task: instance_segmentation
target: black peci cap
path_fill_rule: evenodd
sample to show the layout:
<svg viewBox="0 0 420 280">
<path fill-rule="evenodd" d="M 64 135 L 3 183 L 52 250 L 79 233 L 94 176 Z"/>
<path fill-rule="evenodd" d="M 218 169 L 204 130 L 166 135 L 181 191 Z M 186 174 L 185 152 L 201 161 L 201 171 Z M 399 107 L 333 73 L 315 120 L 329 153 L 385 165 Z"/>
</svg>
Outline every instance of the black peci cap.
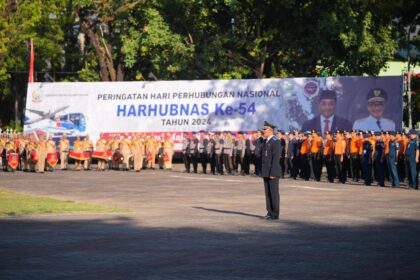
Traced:
<svg viewBox="0 0 420 280">
<path fill-rule="evenodd" d="M 331 90 L 325 90 L 321 91 L 319 95 L 319 99 L 320 101 L 324 99 L 334 99 L 332 100 L 337 101 L 337 96 L 335 91 Z"/>
</svg>

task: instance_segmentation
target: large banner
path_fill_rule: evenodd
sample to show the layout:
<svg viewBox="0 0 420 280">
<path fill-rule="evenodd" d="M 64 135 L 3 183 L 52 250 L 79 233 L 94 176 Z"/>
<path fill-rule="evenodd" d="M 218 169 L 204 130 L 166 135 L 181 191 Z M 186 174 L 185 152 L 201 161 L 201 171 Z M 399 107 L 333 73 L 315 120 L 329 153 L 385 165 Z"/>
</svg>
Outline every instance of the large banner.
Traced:
<svg viewBox="0 0 420 280">
<path fill-rule="evenodd" d="M 129 134 L 139 132 L 172 134 L 177 143 L 180 139 L 181 133 L 201 130 L 210 131 L 247 131 L 260 129 L 265 119 L 282 130 L 316 130 L 320 131 L 341 129 L 382 130 L 400 130 L 402 125 L 402 102 L 403 81 L 401 76 L 395 77 L 344 77 L 235 80 L 160 81 L 154 82 L 121 82 L 33 83 L 28 86 L 24 132 L 28 133 L 37 132 L 46 132 L 58 137 L 64 132 L 71 136 L 90 134 L 93 140 L 97 139 L 101 132 L 106 134 L 115 133 Z"/>
</svg>

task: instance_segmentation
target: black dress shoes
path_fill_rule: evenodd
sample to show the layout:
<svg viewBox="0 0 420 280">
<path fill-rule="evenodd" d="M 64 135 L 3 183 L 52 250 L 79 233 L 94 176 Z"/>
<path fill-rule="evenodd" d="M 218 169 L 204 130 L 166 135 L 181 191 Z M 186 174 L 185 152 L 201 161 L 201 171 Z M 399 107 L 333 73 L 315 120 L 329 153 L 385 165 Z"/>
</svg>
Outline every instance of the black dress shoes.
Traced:
<svg viewBox="0 0 420 280">
<path fill-rule="evenodd" d="M 277 220 L 280 218 L 277 216 L 273 216 L 267 215 L 262 218 L 265 220 Z"/>
</svg>

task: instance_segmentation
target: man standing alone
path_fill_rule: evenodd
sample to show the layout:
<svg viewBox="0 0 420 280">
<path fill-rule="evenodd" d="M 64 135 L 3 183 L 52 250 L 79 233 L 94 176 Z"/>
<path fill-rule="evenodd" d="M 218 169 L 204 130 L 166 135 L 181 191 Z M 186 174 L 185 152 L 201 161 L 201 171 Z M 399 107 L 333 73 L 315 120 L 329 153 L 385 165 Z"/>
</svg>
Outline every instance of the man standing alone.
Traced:
<svg viewBox="0 0 420 280">
<path fill-rule="evenodd" d="M 281 148 L 280 142 L 274 135 L 274 131 L 275 127 L 267 122 L 265 122 L 263 129 L 263 136 L 265 140 L 262 149 L 262 162 L 261 175 L 263 178 L 265 191 L 267 215 L 264 218 L 268 220 L 275 220 L 279 219 L 279 180 L 281 175 L 280 158 L 282 153 Z"/>
</svg>

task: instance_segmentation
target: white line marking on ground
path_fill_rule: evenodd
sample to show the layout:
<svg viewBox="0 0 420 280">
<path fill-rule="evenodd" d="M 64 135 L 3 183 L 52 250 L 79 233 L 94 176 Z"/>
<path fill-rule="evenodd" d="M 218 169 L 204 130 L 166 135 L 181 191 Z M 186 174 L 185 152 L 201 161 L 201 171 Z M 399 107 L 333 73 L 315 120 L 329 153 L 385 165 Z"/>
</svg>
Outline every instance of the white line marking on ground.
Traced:
<svg viewBox="0 0 420 280">
<path fill-rule="evenodd" d="M 307 189 L 319 190 L 328 191 L 340 191 L 342 190 L 336 189 L 331 189 L 315 187 L 304 186 L 292 185 L 285 185 L 284 187 L 298 188 Z"/>
<path fill-rule="evenodd" d="M 234 182 L 242 182 L 244 181 L 238 180 L 225 179 L 209 178 L 199 177 L 195 177 L 181 176 L 173 175 L 170 177 L 177 178 L 189 179 L 196 180 L 202 180 L 217 181 Z"/>
</svg>

